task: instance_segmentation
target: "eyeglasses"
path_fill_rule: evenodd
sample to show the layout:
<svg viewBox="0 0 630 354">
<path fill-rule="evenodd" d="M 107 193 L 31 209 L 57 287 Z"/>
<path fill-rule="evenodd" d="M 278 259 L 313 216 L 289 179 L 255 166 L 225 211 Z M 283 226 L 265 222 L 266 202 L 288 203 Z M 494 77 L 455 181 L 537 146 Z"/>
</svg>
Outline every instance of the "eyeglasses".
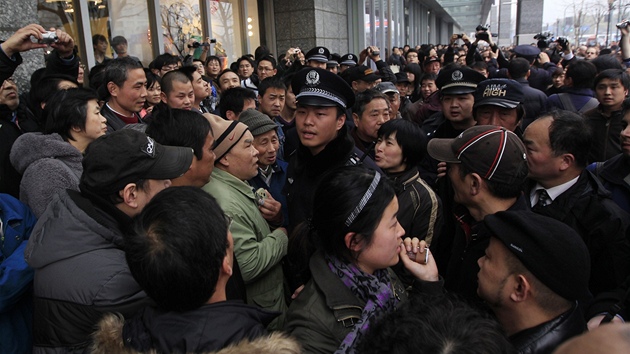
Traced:
<svg viewBox="0 0 630 354">
<path fill-rule="evenodd" d="M 228 230 L 231 228 L 233 221 L 233 217 L 227 214 L 224 214 L 224 217 L 226 221 Z"/>
</svg>

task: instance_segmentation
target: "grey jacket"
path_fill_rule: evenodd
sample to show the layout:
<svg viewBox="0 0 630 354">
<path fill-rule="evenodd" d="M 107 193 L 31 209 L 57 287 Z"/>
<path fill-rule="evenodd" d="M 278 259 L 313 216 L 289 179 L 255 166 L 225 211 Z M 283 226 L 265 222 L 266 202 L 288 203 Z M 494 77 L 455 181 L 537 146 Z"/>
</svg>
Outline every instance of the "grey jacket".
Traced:
<svg viewBox="0 0 630 354">
<path fill-rule="evenodd" d="M 33 231 L 25 252 L 25 261 L 35 270 L 34 283 L 34 353 L 82 352 L 90 343 L 90 335 L 105 312 L 119 312 L 126 316 L 131 315 L 147 303 L 147 297 L 133 278 L 127 265 L 122 247 L 123 236 L 119 226 L 126 216 L 113 207 L 98 206 L 78 192 L 68 191 L 54 196 L 50 205 L 39 220 Z"/>
<path fill-rule="evenodd" d="M 51 134 L 27 133 L 20 136 L 13 145 L 10 155 L 11 162 L 17 171 L 23 175 L 20 187 L 20 200 L 28 206 L 38 218 L 43 214 L 53 195 L 66 189 L 79 190 L 78 185 L 83 170 L 81 162 L 83 157 L 82 153 L 56 133 Z"/>
</svg>

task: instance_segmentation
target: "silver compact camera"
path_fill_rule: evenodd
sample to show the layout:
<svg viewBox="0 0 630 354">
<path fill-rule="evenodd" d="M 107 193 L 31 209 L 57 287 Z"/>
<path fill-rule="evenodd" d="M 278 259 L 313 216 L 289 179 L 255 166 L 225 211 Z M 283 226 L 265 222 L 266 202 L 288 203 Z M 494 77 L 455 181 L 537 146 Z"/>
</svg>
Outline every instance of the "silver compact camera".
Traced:
<svg viewBox="0 0 630 354">
<path fill-rule="evenodd" d="M 48 31 L 44 33 L 42 33 L 42 38 L 38 40 L 38 43 L 43 44 L 49 44 L 56 43 L 58 39 L 56 32 L 52 31 Z"/>
</svg>

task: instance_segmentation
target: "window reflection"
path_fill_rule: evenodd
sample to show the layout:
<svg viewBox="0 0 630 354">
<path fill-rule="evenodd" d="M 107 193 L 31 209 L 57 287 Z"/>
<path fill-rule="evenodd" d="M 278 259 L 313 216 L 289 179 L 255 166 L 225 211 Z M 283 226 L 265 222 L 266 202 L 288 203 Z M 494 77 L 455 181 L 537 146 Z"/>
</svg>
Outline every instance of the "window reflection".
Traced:
<svg viewBox="0 0 630 354">
<path fill-rule="evenodd" d="M 161 0 L 160 4 L 161 22 L 164 39 L 164 52 L 184 57 L 188 52 L 187 44 L 191 38 L 198 42 L 203 42 L 200 8 L 198 0 Z"/>
</svg>

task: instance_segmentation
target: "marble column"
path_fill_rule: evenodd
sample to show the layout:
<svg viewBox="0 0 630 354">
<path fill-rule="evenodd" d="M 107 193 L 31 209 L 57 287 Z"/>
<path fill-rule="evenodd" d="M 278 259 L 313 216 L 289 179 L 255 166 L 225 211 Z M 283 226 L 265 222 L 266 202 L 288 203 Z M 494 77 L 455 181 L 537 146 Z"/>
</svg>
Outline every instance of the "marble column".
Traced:
<svg viewBox="0 0 630 354">
<path fill-rule="evenodd" d="M 20 0 L 19 3 L 14 0 L 0 0 L 0 8 L 4 9 L 0 13 L 0 39 L 5 40 L 11 36 L 17 30 L 31 23 L 37 23 L 37 0 Z M 30 90 L 30 78 L 32 73 L 37 69 L 44 66 L 44 58 L 42 49 L 39 49 L 22 53 L 23 63 L 17 69 L 13 76 L 18 86 L 20 93 Z"/>
</svg>

